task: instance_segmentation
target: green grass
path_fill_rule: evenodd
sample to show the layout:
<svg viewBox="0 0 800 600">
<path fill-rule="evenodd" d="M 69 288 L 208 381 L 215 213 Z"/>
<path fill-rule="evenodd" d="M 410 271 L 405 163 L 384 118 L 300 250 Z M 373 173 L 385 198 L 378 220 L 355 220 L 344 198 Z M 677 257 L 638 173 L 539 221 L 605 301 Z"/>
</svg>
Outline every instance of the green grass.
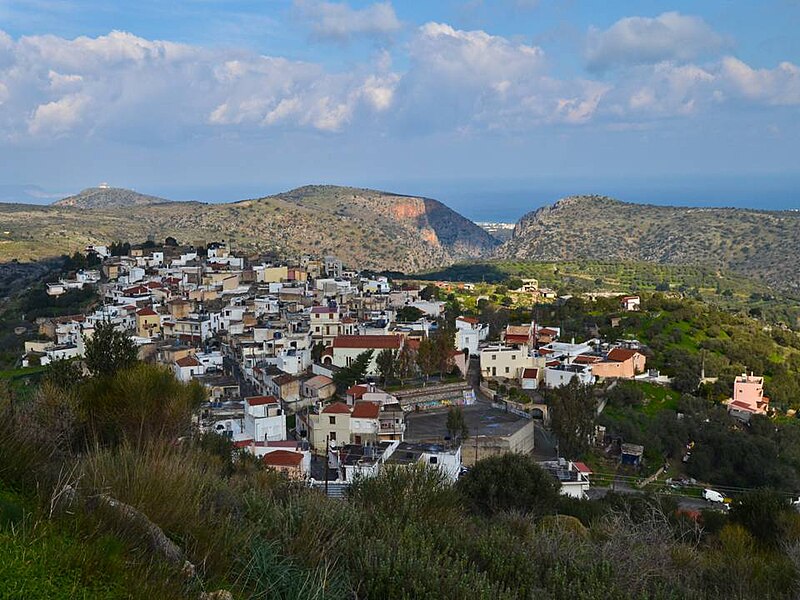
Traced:
<svg viewBox="0 0 800 600">
<path fill-rule="evenodd" d="M 665 386 L 644 382 L 636 382 L 636 384 L 645 393 L 645 405 L 640 409 L 646 414 L 651 416 L 662 410 L 677 410 L 678 403 L 680 396 L 678 392 Z"/>
<path fill-rule="evenodd" d="M 45 366 L 35 366 L 31 367 L 14 369 L 0 370 L 0 379 L 13 380 L 24 378 L 34 375 L 40 374 L 46 371 L 47 367 Z"/>
<path fill-rule="evenodd" d="M 179 585 L 168 581 L 147 565 L 147 561 L 133 555 L 121 538 L 90 527 L 89 522 L 69 515 L 53 520 L 46 519 L 31 498 L 5 488 L 0 480 L 0 600 L 11 599 L 37 600 L 86 599 L 113 600 L 127 598 L 175 598 L 184 596 Z"/>
</svg>

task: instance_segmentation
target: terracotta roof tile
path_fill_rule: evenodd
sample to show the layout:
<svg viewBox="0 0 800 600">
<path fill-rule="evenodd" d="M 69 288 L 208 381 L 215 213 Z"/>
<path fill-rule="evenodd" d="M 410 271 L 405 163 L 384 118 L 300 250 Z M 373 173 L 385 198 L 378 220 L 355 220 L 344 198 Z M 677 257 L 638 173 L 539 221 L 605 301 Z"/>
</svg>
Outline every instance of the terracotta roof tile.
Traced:
<svg viewBox="0 0 800 600">
<path fill-rule="evenodd" d="M 617 362 L 624 362 L 628 360 L 638 353 L 637 351 L 628 349 L 620 348 L 613 348 L 608 354 L 606 359 Z"/>
<path fill-rule="evenodd" d="M 176 360 L 176 364 L 180 367 L 196 367 L 202 365 L 195 357 L 190 355 L 191 356 L 186 356 Z"/>
<path fill-rule="evenodd" d="M 250 397 L 246 398 L 247 403 L 251 406 L 258 406 L 270 404 L 278 404 L 279 402 L 277 398 L 273 396 L 270 395 L 266 396 L 258 396 Z"/>
<path fill-rule="evenodd" d="M 272 466 L 299 466 L 302 462 L 304 456 L 300 453 L 287 450 L 274 450 L 264 455 L 262 460 L 265 465 Z"/>
<path fill-rule="evenodd" d="M 378 417 L 380 411 L 380 407 L 377 403 L 368 401 L 355 402 L 351 417 L 355 418 L 374 419 Z"/>
</svg>

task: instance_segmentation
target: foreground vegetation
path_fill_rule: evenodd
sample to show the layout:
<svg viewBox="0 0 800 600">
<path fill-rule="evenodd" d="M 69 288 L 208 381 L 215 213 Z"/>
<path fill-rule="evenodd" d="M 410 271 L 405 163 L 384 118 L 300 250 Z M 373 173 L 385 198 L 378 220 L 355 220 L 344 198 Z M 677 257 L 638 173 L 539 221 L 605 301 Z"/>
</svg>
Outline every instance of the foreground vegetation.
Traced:
<svg viewBox="0 0 800 600">
<path fill-rule="evenodd" d="M 194 435 L 190 419 L 203 394 L 198 386 L 179 383 L 164 369 L 138 363 L 115 332 L 101 328 L 90 342 L 84 372 L 71 363 L 58 363 L 47 371 L 35 395 L 21 399 L 5 388 L 0 406 L 0 574 L 15 587 L 4 587 L 0 597 L 200 598 L 202 593 L 227 589 L 236 598 L 632 598 L 794 598 L 800 578 L 800 519 L 783 496 L 762 492 L 740 496 L 729 516 L 705 510 L 701 515 L 682 515 L 668 499 L 610 495 L 601 501 L 577 501 L 558 495 L 558 484 L 528 457 L 510 455 L 482 460 L 454 486 L 437 471 L 424 468 L 385 469 L 379 477 L 358 482 L 343 502 L 284 479 L 219 437 Z"/>
</svg>

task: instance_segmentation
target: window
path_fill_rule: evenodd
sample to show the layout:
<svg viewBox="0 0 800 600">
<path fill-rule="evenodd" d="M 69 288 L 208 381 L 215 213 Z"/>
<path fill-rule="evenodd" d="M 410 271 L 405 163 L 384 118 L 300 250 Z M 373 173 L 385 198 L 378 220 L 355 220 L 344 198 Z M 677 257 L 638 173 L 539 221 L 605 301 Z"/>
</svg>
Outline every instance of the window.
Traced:
<svg viewBox="0 0 800 600">
<path fill-rule="evenodd" d="M 516 355 L 514 354 L 512 354 L 511 357 L 512 360 L 516 360 Z"/>
<path fill-rule="evenodd" d="M 331 432 L 329 436 L 329 440 L 332 441 L 336 441 L 336 432 Z"/>
<path fill-rule="evenodd" d="M 438 462 L 438 458 L 434 456 L 431 456 L 429 459 L 429 464 L 437 464 Z"/>
<path fill-rule="evenodd" d="M 495 361 L 497 357 L 496 355 L 492 355 L 491 359 L 494 361 L 494 359 Z"/>
<path fill-rule="evenodd" d="M 329 419 L 329 424 L 331 425 L 336 425 L 335 416 L 330 416 Z"/>
<path fill-rule="evenodd" d="M 508 374 L 510 369 L 509 368 L 507 365 L 505 368 L 505 373 L 507 373 Z"/>
</svg>

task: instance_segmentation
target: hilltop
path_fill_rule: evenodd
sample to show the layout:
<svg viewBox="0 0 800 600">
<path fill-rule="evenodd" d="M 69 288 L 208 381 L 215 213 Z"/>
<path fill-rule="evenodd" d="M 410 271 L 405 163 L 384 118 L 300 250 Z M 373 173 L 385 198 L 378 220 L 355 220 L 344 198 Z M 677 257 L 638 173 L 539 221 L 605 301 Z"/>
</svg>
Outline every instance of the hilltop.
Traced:
<svg viewBox="0 0 800 600">
<path fill-rule="evenodd" d="M 87 209 L 96 209 L 140 206 L 166 203 L 171 201 L 163 198 L 142 194 L 132 190 L 102 185 L 85 189 L 75 195 L 64 198 L 53 203 L 54 206 L 60 206 Z"/>
<path fill-rule="evenodd" d="M 286 256 L 334 254 L 347 263 L 362 268 L 397 270 L 411 272 L 489 255 L 500 243 L 481 228 L 436 200 L 365 189 L 334 186 L 307 186 L 277 195 L 222 204 L 203 205 L 191 202 L 169 202 L 162 199 L 138 203 L 136 193 L 126 190 L 111 195 L 118 202 L 93 205 L 67 199 L 49 207 L 18 204 L 0 206 L 0 231 L 8 231 L 0 239 L 0 261 L 37 259 L 72 252 L 93 243 L 106 243 L 117 240 L 139 241 L 151 236 L 159 240 L 171 235 L 185 242 L 221 240 L 232 241 L 235 248 L 254 253 L 271 252 Z M 128 197 L 126 205 L 118 203 Z"/>
<path fill-rule="evenodd" d="M 768 283 L 782 289 L 797 289 L 800 285 L 800 213 L 789 211 L 767 211 L 725 208 L 698 208 L 648 205 L 627 203 L 601 196 L 574 196 L 526 214 L 516 225 L 512 239 L 499 248 L 495 255 L 499 258 L 522 260 L 557 261 L 584 259 L 602 261 L 643 261 L 667 264 L 700 264 L 713 268 L 742 274 Z"/>
</svg>

